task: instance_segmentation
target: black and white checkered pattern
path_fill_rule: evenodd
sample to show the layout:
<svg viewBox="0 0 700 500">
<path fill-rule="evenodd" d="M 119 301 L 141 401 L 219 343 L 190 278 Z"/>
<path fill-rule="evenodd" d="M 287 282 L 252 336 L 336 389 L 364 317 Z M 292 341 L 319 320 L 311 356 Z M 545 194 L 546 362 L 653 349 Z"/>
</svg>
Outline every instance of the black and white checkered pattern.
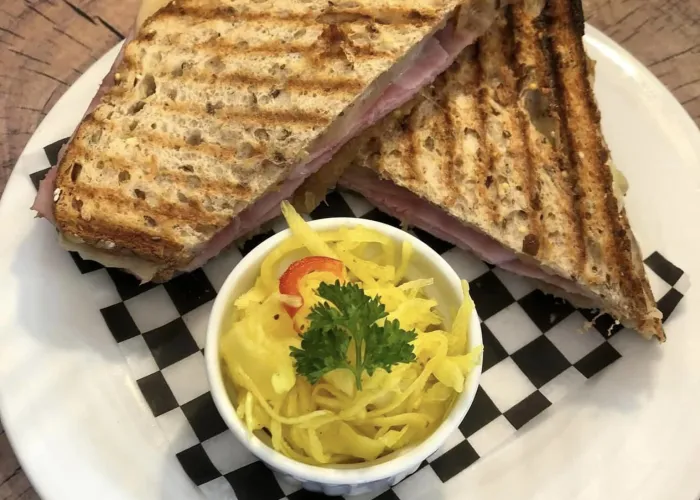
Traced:
<svg viewBox="0 0 700 500">
<path fill-rule="evenodd" d="M 142 395 L 186 473 L 208 498 L 248 500 L 299 500 L 317 498 L 321 495 L 302 491 L 281 481 L 237 441 L 218 414 L 208 388 L 203 351 L 207 322 L 214 298 L 232 268 L 260 242 L 286 226 L 278 220 L 270 230 L 221 255 L 197 271 L 180 276 L 163 285 L 141 284 L 131 275 L 73 256 L 79 271 L 94 290 L 101 290 L 96 299 L 105 321 L 120 348 Z M 468 415 L 439 451 L 429 458 L 416 473 L 394 488 L 375 497 L 382 500 L 423 498 L 438 493 L 442 485 L 515 435 L 518 429 L 619 358 L 630 338 L 616 335 L 620 329 L 609 316 L 597 317 L 595 311 L 577 310 L 568 303 L 536 290 L 529 281 L 486 264 L 469 254 L 418 229 L 413 232 L 445 258 L 463 279 L 470 281 L 471 293 L 481 317 L 485 350 L 482 381 Z M 655 252 L 645 261 L 652 287 L 665 318 L 669 317 L 685 294 L 690 283 L 684 272 Z M 377 210 L 355 194 L 333 192 L 311 215 L 312 219 L 340 216 L 363 217 L 398 226 L 399 221 Z M 54 164 L 63 140 L 44 148 L 50 164 Z M 45 174 L 45 169 L 31 176 L 36 187 Z M 587 320 L 595 322 L 590 332 L 581 333 Z"/>
</svg>

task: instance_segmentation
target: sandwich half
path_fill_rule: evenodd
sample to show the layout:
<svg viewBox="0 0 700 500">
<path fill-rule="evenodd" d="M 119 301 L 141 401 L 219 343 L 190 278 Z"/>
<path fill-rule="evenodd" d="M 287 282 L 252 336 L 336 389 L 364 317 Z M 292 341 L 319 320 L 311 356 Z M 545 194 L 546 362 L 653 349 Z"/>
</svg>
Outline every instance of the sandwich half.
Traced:
<svg viewBox="0 0 700 500">
<path fill-rule="evenodd" d="M 290 197 L 305 179 L 328 161 L 347 141 L 409 99 L 450 65 L 456 56 L 490 26 L 502 1 L 496 0 L 304 0 L 180 0 L 167 3 L 156 7 L 128 40 L 113 69 L 58 162 L 42 184 L 34 209 L 57 225 L 63 246 L 106 265 L 125 268 L 144 280 L 167 280 L 178 272 L 196 269 L 235 240 L 278 215 L 281 201 Z"/>
<path fill-rule="evenodd" d="M 573 0 L 548 0 L 542 5 L 516 5 L 508 7 L 484 36 L 462 54 L 432 87 L 348 145 L 296 193 L 295 202 L 300 209 L 310 210 L 339 176 L 339 186 L 362 193 L 372 204 L 406 222 L 467 250 L 499 267 L 536 280 L 543 290 L 568 299 L 577 306 L 598 308 L 648 338 L 665 339 L 661 321 L 646 275 L 642 260 L 623 205 L 624 180 L 614 168 L 600 128 L 600 115 L 593 93 L 593 66 L 586 56 L 583 45 L 584 23 L 580 2 Z"/>
</svg>

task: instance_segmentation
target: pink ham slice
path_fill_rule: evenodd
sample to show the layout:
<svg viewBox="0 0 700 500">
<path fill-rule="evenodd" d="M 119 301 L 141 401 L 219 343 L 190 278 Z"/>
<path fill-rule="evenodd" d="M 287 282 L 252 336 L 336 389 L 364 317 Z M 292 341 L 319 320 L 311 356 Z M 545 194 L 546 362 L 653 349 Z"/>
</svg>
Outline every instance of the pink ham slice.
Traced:
<svg viewBox="0 0 700 500">
<path fill-rule="evenodd" d="M 378 208 L 410 225 L 421 229 L 458 247 L 472 252 L 483 260 L 513 273 L 540 281 L 574 296 L 596 299 L 586 291 L 571 281 L 559 276 L 546 272 L 534 264 L 525 261 L 514 252 L 504 247 L 495 240 L 481 232 L 468 226 L 445 212 L 439 207 L 388 180 L 381 179 L 371 170 L 364 168 L 352 168 L 345 171 L 339 182 L 339 186 L 357 192 Z"/>
<path fill-rule="evenodd" d="M 588 298 L 595 299 L 596 297 L 592 295 L 577 285 L 573 282 L 562 277 L 545 272 L 535 265 L 517 259 L 515 260 L 506 262 L 499 264 L 499 267 L 515 274 L 544 282 L 552 286 L 565 292 L 576 296 L 580 295 Z"/>
<path fill-rule="evenodd" d="M 385 88 L 379 98 L 366 100 L 353 112 L 359 118 L 343 129 L 338 136 L 325 141 L 323 146 L 317 150 L 311 151 L 306 161 L 294 167 L 285 182 L 243 211 L 226 227 L 217 233 L 200 251 L 198 256 L 187 266 L 188 271 L 199 267 L 237 239 L 278 215 L 280 202 L 290 197 L 306 178 L 324 165 L 342 146 L 359 133 L 411 99 L 420 89 L 429 84 L 441 73 L 447 69 L 462 50 L 475 41 L 479 33 L 462 32 L 457 34 L 451 25 L 437 32 L 432 38 L 426 41 L 410 67 Z M 42 183 L 34 205 L 39 215 L 53 221 L 53 195 L 56 174 L 54 168 Z M 113 84 L 116 68 L 122 56 L 121 51 L 110 73 L 106 78 L 87 112 L 92 111 L 105 91 Z"/>
<path fill-rule="evenodd" d="M 459 53 L 451 54 L 444 50 L 439 41 L 435 37 L 427 41 L 414 64 L 385 89 L 377 102 L 363 111 L 361 120 L 356 125 L 350 135 L 351 139 L 357 130 L 369 127 L 391 112 L 404 104 L 414 96 L 420 89 L 429 84 L 449 67 Z"/>
</svg>

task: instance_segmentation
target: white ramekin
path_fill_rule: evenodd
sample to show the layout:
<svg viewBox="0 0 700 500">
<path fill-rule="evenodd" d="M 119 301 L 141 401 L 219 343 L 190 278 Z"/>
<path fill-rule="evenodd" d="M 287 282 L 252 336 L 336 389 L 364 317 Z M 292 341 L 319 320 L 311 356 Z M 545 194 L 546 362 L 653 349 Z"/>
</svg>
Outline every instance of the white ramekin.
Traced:
<svg viewBox="0 0 700 500">
<path fill-rule="evenodd" d="M 237 438 L 255 455 L 280 474 L 283 480 L 309 490 L 331 495 L 358 495 L 393 486 L 417 469 L 421 463 L 438 449 L 463 420 L 475 396 L 481 372 L 481 362 L 470 374 L 462 392 L 443 422 L 434 433 L 421 443 L 406 450 L 391 459 L 378 464 L 359 466 L 355 468 L 333 468 L 307 465 L 293 460 L 277 452 L 248 431 L 239 419 L 224 387 L 220 363 L 219 340 L 226 311 L 234 300 L 252 287 L 266 255 L 290 236 L 289 229 L 268 238 L 240 261 L 227 278 L 214 303 L 208 326 L 205 355 L 208 375 L 214 401 L 225 422 Z M 443 258 L 423 242 L 408 233 L 390 226 L 370 220 L 351 218 L 330 218 L 310 222 L 311 227 L 318 231 L 335 229 L 342 227 L 364 226 L 384 234 L 400 244 L 405 241 L 410 242 L 414 250 L 412 265 L 407 273 L 407 278 L 432 277 L 436 283 L 426 292 L 438 301 L 444 317 L 450 317 L 462 302 L 463 294 L 459 277 Z M 483 343 L 478 314 L 474 311 L 470 320 L 469 348 L 473 348 Z"/>
</svg>

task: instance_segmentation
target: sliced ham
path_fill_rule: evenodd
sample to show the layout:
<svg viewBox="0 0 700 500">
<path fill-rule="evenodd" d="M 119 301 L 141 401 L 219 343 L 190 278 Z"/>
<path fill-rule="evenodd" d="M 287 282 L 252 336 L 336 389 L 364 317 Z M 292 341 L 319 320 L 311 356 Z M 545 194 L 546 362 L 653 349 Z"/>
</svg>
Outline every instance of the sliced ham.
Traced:
<svg viewBox="0 0 700 500">
<path fill-rule="evenodd" d="M 466 225 L 437 206 L 388 180 L 381 179 L 371 170 L 364 168 L 352 168 L 345 171 L 339 182 L 339 186 L 357 192 L 378 208 L 410 225 L 421 229 L 460 248 L 470 251 L 483 260 L 513 273 L 545 283 L 555 290 L 560 290 L 575 297 L 596 298 L 571 281 L 548 272 L 508 249 L 487 235 Z"/>
</svg>

